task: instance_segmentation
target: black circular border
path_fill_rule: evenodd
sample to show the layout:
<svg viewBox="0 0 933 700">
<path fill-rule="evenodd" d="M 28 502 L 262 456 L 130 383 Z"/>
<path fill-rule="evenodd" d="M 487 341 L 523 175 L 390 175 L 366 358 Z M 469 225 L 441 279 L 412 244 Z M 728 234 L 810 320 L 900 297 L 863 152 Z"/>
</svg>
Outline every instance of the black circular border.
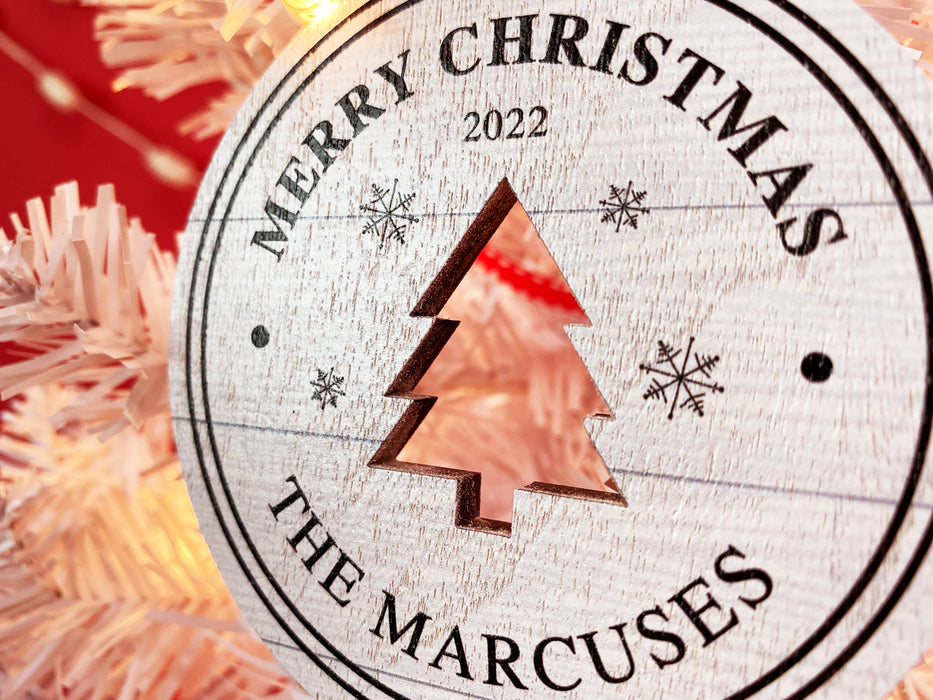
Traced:
<svg viewBox="0 0 933 700">
<path fill-rule="evenodd" d="M 880 164 L 905 219 L 920 273 L 928 342 L 927 363 L 928 370 L 921 430 L 910 474 L 892 520 L 868 566 L 830 617 L 792 654 L 752 684 L 729 696 L 727 700 L 745 699 L 771 683 L 811 652 L 849 611 L 875 575 L 905 520 L 923 469 L 933 415 L 930 369 L 933 365 L 931 318 L 933 295 L 926 255 L 913 212 L 897 173 L 881 145 L 855 107 L 826 73 L 795 44 L 751 13 L 728 0 L 704 0 L 740 18 L 784 49 L 820 82 L 852 120 Z M 206 217 L 193 266 L 186 322 L 185 353 L 185 377 L 192 434 L 200 468 L 216 517 L 238 563 L 262 602 L 286 633 L 319 668 L 354 697 L 365 698 L 310 650 L 275 610 L 246 565 L 223 518 L 204 461 L 204 453 L 194 420 L 195 412 L 191 366 L 192 315 L 199 268 L 209 228 L 223 188 L 230 175 L 236 159 L 266 108 L 296 71 L 319 46 L 349 22 L 378 2 L 370 0 L 329 32 L 290 69 L 254 115 L 225 168 Z M 392 698 L 407 700 L 402 696 L 352 663 L 315 630 L 282 590 L 261 559 L 240 518 L 222 470 L 210 416 L 205 368 L 207 311 L 216 255 L 233 201 L 249 167 L 274 126 L 291 103 L 341 51 L 379 25 L 424 0 L 409 0 L 374 20 L 324 59 L 290 96 L 259 139 L 232 191 L 214 244 L 204 292 L 201 331 L 201 385 L 206 423 L 211 450 L 227 501 L 239 529 L 263 573 L 290 610 L 325 648 L 359 677 Z M 859 60 L 819 23 L 786 0 L 768 0 L 805 26 L 835 52 L 861 80 L 885 110 L 911 151 L 933 195 L 933 171 L 914 133 L 888 95 Z M 860 649 L 887 618 L 913 578 L 933 540 L 933 516 L 916 550 L 894 589 L 863 630 L 836 659 L 790 698 L 804 698 L 822 685 Z"/>
</svg>

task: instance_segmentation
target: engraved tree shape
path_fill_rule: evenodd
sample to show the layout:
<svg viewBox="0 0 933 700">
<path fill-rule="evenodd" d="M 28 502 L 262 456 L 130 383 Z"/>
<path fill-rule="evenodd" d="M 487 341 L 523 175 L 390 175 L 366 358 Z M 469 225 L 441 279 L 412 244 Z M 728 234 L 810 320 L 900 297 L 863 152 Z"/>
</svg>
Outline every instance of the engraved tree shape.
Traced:
<svg viewBox="0 0 933 700">
<path fill-rule="evenodd" d="M 431 328 L 387 391 L 387 396 L 411 399 L 411 404 L 372 459 L 372 466 L 454 479 L 458 482 L 455 522 L 462 527 L 506 534 L 510 533 L 510 523 L 485 517 L 481 507 L 491 495 L 489 488 L 506 490 L 509 503 L 513 491 L 518 489 L 569 497 L 601 500 L 626 505 L 609 472 L 585 431 L 582 420 L 585 415 L 609 416 L 609 411 L 593 388 L 598 405 L 591 413 L 571 414 L 589 451 L 586 474 L 577 469 L 578 465 L 556 464 L 532 483 L 503 479 L 501 474 L 494 474 L 495 479 L 488 478 L 485 489 L 480 470 L 490 477 L 490 470 L 475 462 L 475 455 L 463 454 L 455 464 L 431 461 L 427 464 L 419 464 L 399 458 L 411 439 L 415 445 L 418 430 L 444 411 L 445 396 L 427 396 L 418 384 L 457 331 L 460 320 L 438 317 L 469 271 L 489 242 L 513 207 L 521 208 L 507 180 L 503 180 L 469 228 L 449 259 L 432 282 L 412 312 L 412 316 L 430 316 L 435 318 Z M 579 362 L 581 381 L 593 382 L 567 337 L 570 352 Z M 535 231 L 535 241 L 559 278 L 556 265 Z M 581 323 L 588 323 L 562 278 L 562 283 Z M 516 429 L 504 422 L 500 429 L 507 431 Z M 515 433 L 516 441 L 524 436 Z M 561 405 L 554 410 L 565 410 Z"/>
</svg>

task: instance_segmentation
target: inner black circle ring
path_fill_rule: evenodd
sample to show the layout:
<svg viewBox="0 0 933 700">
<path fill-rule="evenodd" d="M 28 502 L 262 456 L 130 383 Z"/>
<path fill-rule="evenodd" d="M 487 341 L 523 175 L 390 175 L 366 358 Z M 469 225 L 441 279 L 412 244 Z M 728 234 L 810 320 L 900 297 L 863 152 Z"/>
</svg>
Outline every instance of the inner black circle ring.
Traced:
<svg viewBox="0 0 933 700">
<path fill-rule="evenodd" d="M 424 1 L 409 0 L 374 20 L 323 60 L 289 97 L 259 139 L 243 169 L 230 196 L 214 242 L 204 292 L 200 338 L 200 373 L 204 412 L 211 452 L 226 500 L 240 532 L 262 572 L 283 602 L 315 639 L 357 676 L 389 697 L 406 700 L 405 696 L 383 684 L 344 656 L 309 623 L 277 583 L 254 546 L 235 505 L 224 474 L 211 423 L 205 367 L 207 312 L 216 256 L 233 202 L 257 153 L 284 112 L 317 75 L 347 47 L 393 16 Z M 288 81 L 318 47 L 351 20 L 374 5 L 377 0 L 370 0 L 325 36 L 294 65 L 258 109 L 224 170 L 205 220 L 193 266 L 186 322 L 185 371 L 190 425 L 201 472 L 215 515 L 238 563 L 258 596 L 289 637 L 321 670 L 354 697 L 366 698 L 322 661 L 285 622 L 260 587 L 236 545 L 223 516 L 208 471 L 196 423 L 195 401 L 191 371 L 192 322 L 197 279 L 206 241 L 222 191 L 231 174 L 236 160 L 266 109 Z M 746 22 L 783 48 L 824 86 L 852 120 L 882 168 L 904 218 L 918 264 L 928 341 L 927 368 L 933 366 L 931 315 L 933 292 L 926 256 L 912 207 L 889 158 L 863 118 L 836 84 L 802 50 L 768 24 L 728 0 L 705 0 Z M 920 433 L 909 477 L 890 524 L 876 552 L 850 592 L 825 622 L 794 652 L 758 680 L 730 696 L 729 700 L 746 698 L 770 684 L 810 652 L 839 623 L 871 581 L 904 522 L 924 466 L 933 415 L 933 396 L 928 378 L 925 392 Z M 912 131 L 894 103 L 863 65 L 823 27 L 787 0 L 768 0 L 806 27 L 846 62 L 881 104 L 908 145 L 933 196 L 933 170 Z M 904 592 L 933 540 L 933 515 L 918 547 L 892 593 L 855 640 L 825 669 L 791 697 L 805 697 L 829 679 L 876 631 Z"/>
</svg>

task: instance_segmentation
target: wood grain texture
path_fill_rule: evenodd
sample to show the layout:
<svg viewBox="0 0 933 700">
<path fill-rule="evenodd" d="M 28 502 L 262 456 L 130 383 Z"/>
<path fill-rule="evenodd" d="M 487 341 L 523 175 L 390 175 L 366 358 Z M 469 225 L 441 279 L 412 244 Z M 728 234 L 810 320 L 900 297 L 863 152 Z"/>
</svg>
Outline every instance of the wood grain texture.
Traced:
<svg viewBox="0 0 933 700">
<path fill-rule="evenodd" d="M 705 697 L 880 697 L 933 638 L 933 625 L 923 607 L 933 591 L 921 559 L 930 542 L 933 490 L 928 464 L 931 289 L 925 249 L 930 240 L 933 175 L 928 164 L 931 88 L 872 21 L 843 0 L 794 5 L 768 0 L 433 2 L 371 2 L 326 36 L 305 33 L 260 82 L 218 150 L 189 221 L 173 308 L 172 387 L 176 434 L 193 501 L 220 568 L 257 631 L 311 693 L 324 698 Z M 406 401 L 423 366 L 408 363 L 432 332 L 438 301 L 462 274 L 458 250 L 475 256 L 494 227 L 486 205 L 504 179 L 531 219 L 593 326 L 567 330 L 613 415 L 586 426 L 629 506 L 535 486 L 516 492 L 511 531 L 465 527 L 476 477 L 429 468 L 373 468 L 398 454 L 399 438 L 431 401 Z M 801 366 L 815 352 L 830 358 L 834 370 L 819 383 Z M 268 330 L 268 345 L 252 343 L 259 325 Z"/>
</svg>

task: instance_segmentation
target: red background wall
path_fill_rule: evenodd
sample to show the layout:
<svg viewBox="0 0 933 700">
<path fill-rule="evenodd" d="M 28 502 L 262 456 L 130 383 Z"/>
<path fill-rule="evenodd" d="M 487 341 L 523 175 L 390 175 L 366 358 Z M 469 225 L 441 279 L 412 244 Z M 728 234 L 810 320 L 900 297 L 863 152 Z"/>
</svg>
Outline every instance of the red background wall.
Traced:
<svg viewBox="0 0 933 700">
<path fill-rule="evenodd" d="M 150 175 L 137 152 L 79 114 L 60 114 L 38 95 L 32 75 L 5 55 L 0 53 L 0 82 L 2 98 L 0 117 L 0 224 L 10 233 L 8 214 L 14 211 L 25 217 L 25 200 L 38 196 L 47 200 L 56 184 L 77 179 L 85 205 L 94 201 L 97 184 L 114 183 L 118 200 L 125 204 L 131 217 L 139 217 L 145 229 L 157 234 L 163 246 L 174 247 L 174 234 L 183 228 L 196 191 L 194 186 L 177 189 L 161 184 Z M 96 10 L 45 0 L 0 0 L 0 29 L 45 64 L 71 78 L 88 98 L 130 125 L 154 142 L 174 149 L 203 171 L 209 161 L 217 139 L 201 142 L 177 134 L 176 125 L 222 91 L 218 85 L 195 89 L 161 103 L 132 88 L 116 94 L 109 87 L 118 72 L 104 68 L 92 33 Z"/>
</svg>

